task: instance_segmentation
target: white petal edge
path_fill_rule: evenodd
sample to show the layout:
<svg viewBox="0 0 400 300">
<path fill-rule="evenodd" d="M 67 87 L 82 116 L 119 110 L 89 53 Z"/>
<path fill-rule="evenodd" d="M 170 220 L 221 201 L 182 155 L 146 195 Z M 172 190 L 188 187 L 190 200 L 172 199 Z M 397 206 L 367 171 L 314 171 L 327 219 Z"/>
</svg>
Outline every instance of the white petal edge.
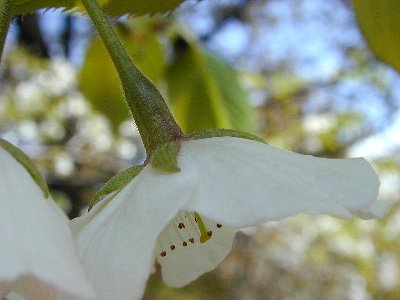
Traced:
<svg viewBox="0 0 400 300">
<path fill-rule="evenodd" d="M 0 250 L 0 289 L 13 291 L 30 300 L 56 299 L 92 299 L 94 295 L 75 253 L 73 241 L 66 217 L 56 206 L 52 199 L 45 199 L 40 189 L 27 172 L 9 153 L 0 148 L 0 235 L 2 243 Z"/>
<path fill-rule="evenodd" d="M 155 254 L 157 261 L 161 266 L 161 272 L 163 280 L 167 285 L 178 288 L 186 285 L 193 281 L 203 274 L 216 268 L 231 250 L 234 237 L 237 230 L 217 223 L 207 218 L 201 217 L 207 229 L 212 234 L 209 240 L 204 243 L 200 243 L 200 232 L 192 213 L 188 212 L 180 212 L 164 229 L 160 234 L 157 241 L 157 246 L 155 250 Z M 178 225 L 183 223 L 184 227 Z"/>
<path fill-rule="evenodd" d="M 205 216 L 234 227 L 250 227 L 266 221 L 277 220 L 299 213 L 321 213 L 343 218 L 349 218 L 361 212 L 375 215 L 374 209 L 380 205 L 370 206 L 376 201 L 379 187 L 379 179 L 367 161 L 361 158 L 347 159 L 328 159 L 298 154 L 273 147 L 269 145 L 245 139 L 229 137 L 217 137 L 213 138 L 183 142 L 181 147 L 180 162 L 179 167 L 184 170 L 195 170 L 198 174 L 200 182 L 190 201 L 183 209 L 190 211 L 197 211 Z"/>
<path fill-rule="evenodd" d="M 154 262 L 154 252 L 157 236 L 189 199 L 197 182 L 194 173 L 184 171 L 172 174 L 155 171 L 150 166 L 146 166 L 131 182 L 110 200 L 98 204 L 87 214 L 71 222 L 72 231 L 76 233 L 75 239 L 79 255 L 88 275 L 98 294 L 98 300 L 120 300 L 141 299 L 146 283 Z"/>
</svg>

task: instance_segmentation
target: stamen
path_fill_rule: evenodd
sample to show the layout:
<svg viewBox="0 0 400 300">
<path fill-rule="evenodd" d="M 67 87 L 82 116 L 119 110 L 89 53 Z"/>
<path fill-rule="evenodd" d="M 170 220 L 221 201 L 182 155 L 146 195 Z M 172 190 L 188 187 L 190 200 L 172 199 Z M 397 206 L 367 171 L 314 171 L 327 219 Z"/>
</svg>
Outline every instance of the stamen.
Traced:
<svg viewBox="0 0 400 300">
<path fill-rule="evenodd" d="M 173 221 L 168 224 L 159 237 L 157 247 L 160 259 L 170 255 L 178 254 L 176 250 L 180 247 L 185 247 L 186 252 L 190 246 L 195 244 L 199 241 L 202 245 L 205 243 L 218 233 L 218 230 L 224 226 L 219 223 L 215 223 L 205 218 L 202 218 L 198 212 L 189 212 L 185 211 L 179 213 Z"/>
<path fill-rule="evenodd" d="M 184 231 L 181 229 L 185 229 L 186 227 L 184 223 L 183 222 L 182 216 L 178 216 L 173 223 L 175 224 L 173 226 L 174 230 L 181 241 L 184 241 L 185 239 L 184 235 Z M 178 227 L 181 230 L 177 230 Z M 185 215 L 184 217 L 186 217 Z"/>
</svg>

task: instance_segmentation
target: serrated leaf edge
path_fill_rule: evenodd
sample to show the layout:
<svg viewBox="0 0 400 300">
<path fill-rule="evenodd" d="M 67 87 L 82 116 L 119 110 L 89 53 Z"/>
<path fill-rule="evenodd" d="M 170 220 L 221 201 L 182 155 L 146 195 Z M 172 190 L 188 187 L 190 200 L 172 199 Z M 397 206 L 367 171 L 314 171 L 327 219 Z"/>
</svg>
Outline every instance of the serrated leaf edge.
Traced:
<svg viewBox="0 0 400 300">
<path fill-rule="evenodd" d="M 26 1 L 15 4 L 13 6 L 12 12 L 13 16 L 28 14 L 33 13 L 40 9 L 60 9 L 67 13 L 73 14 L 88 15 L 78 4 L 80 3 L 77 1 L 64 1 L 60 3 L 51 5 L 39 5 L 31 4 L 35 0 L 26 0 Z M 181 4 L 181 3 L 174 7 L 170 9 L 163 11 L 136 12 L 131 11 L 114 13 L 110 12 L 112 10 L 108 7 L 113 4 L 108 3 L 104 3 L 103 8 L 108 15 L 113 18 L 118 18 L 122 16 L 143 16 L 166 15 L 173 13 Z"/>
</svg>

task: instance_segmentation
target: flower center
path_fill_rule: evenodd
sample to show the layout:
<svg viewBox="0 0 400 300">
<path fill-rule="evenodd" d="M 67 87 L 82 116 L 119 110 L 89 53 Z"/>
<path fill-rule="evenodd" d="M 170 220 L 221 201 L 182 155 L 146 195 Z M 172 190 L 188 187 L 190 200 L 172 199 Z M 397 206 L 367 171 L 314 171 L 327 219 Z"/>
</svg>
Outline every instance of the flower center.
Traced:
<svg viewBox="0 0 400 300">
<path fill-rule="evenodd" d="M 169 253 L 175 252 L 179 249 L 189 247 L 194 244 L 198 243 L 203 244 L 212 238 L 214 230 L 222 228 L 222 224 L 217 224 L 206 218 L 202 218 L 198 212 L 181 212 L 172 220 L 160 234 L 157 242 L 159 254 L 161 258 L 165 257 Z"/>
</svg>

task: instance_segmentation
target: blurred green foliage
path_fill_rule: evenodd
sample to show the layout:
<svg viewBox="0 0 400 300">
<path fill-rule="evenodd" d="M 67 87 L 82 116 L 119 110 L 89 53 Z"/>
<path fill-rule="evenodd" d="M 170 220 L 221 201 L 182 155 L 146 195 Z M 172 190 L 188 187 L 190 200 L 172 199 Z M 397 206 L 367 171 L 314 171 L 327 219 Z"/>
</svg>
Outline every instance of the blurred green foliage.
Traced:
<svg viewBox="0 0 400 300">
<path fill-rule="evenodd" d="M 136 18 L 135 20 L 117 27 L 119 35 L 130 55 L 143 73 L 162 89 L 166 84 L 167 96 L 174 114 L 182 129 L 188 133 L 209 128 L 225 128 L 236 129 L 250 132 L 254 132 L 254 113 L 249 103 L 247 95 L 238 81 L 236 72 L 227 64 L 223 62 L 213 54 L 203 49 L 199 43 L 192 39 L 185 39 L 180 35 L 178 27 L 168 26 L 163 18 Z M 95 39 L 91 44 L 86 56 L 84 64 L 80 72 L 80 87 L 86 98 L 90 100 L 94 108 L 108 116 L 116 131 L 121 123 L 129 117 L 127 109 L 124 104 L 122 91 L 116 71 L 100 39 Z M 174 54 L 172 59 L 168 60 L 164 59 L 164 50 L 174 48 Z M 159 40 L 161 36 L 163 43 Z"/>
<path fill-rule="evenodd" d="M 210 53 L 205 51 L 194 41 L 185 40 L 183 37 L 179 36 L 175 43 L 176 52 L 173 61 L 169 67 L 166 77 L 168 85 L 168 94 L 172 108 L 178 122 L 186 132 L 192 132 L 205 129 L 214 128 L 222 128 L 235 129 L 250 132 L 254 132 L 254 123 L 253 112 L 248 100 L 248 98 L 241 86 L 234 71 L 226 64 Z"/>
<path fill-rule="evenodd" d="M 86 98 L 90 100 L 94 108 L 107 115 L 112 123 L 115 130 L 117 130 L 119 125 L 125 120 L 129 118 L 128 110 L 124 103 L 124 98 L 119 78 L 112 62 L 101 40 L 99 39 L 94 39 L 91 44 L 87 53 L 79 78 L 80 87 Z M 152 28 L 155 24 L 148 19 L 144 18 L 139 18 L 130 26 L 122 24 L 117 28 L 119 36 L 130 55 L 141 71 L 149 77 L 156 84 L 161 82 L 164 77 L 165 63 L 162 46 L 156 37 L 156 33 Z"/>
</svg>

